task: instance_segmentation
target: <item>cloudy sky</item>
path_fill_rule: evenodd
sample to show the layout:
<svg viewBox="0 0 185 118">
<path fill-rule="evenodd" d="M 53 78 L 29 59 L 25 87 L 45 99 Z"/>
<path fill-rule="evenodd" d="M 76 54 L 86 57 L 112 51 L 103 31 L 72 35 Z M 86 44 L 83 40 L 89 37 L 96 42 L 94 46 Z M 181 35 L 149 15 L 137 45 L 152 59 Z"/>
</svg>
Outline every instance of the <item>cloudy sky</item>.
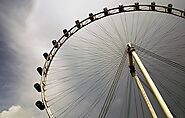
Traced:
<svg viewBox="0 0 185 118">
<path fill-rule="evenodd" d="M 94 13 L 100 11 L 103 7 L 107 6 L 109 7 L 116 6 L 120 3 L 125 4 L 132 4 L 136 1 L 132 0 L 80 0 L 76 1 L 72 0 L 39 0 L 41 1 L 33 0 L 0 0 L 0 63 L 1 67 L 0 68 L 0 118 L 46 118 L 46 112 L 41 112 L 35 107 L 34 102 L 40 99 L 40 95 L 33 89 L 33 85 L 35 82 L 39 82 L 39 76 L 36 71 L 36 66 L 43 65 L 44 61 L 42 56 L 43 52 L 51 50 L 51 39 L 57 39 L 61 36 L 63 28 L 69 28 L 74 25 L 74 21 L 77 19 L 82 19 L 87 17 L 88 13 L 92 12 Z M 172 3 L 176 7 L 181 9 L 185 8 L 185 0 L 157 0 L 156 3 L 165 4 Z M 152 1 L 146 0 L 138 0 L 140 2 L 145 3 L 149 3 Z"/>
</svg>

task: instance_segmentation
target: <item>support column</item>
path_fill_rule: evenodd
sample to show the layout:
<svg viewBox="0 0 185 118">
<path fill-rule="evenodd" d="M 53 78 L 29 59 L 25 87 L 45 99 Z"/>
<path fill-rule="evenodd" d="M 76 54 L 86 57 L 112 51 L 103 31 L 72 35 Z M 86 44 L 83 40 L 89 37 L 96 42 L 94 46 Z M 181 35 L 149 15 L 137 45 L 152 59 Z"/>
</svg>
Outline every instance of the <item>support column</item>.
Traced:
<svg viewBox="0 0 185 118">
<path fill-rule="evenodd" d="M 128 48 L 132 49 L 130 52 L 134 58 L 137 64 L 146 80 L 154 94 L 158 101 L 165 114 L 167 117 L 168 118 L 173 118 L 173 116 L 168 107 L 167 106 L 167 105 L 159 92 L 153 81 L 148 73 L 146 69 L 142 63 L 140 59 L 136 53 L 134 49 L 130 43 L 127 44 Z"/>
<path fill-rule="evenodd" d="M 129 64 L 130 72 L 132 76 L 135 80 L 138 87 L 141 93 L 141 94 L 143 97 L 150 112 L 153 118 L 157 118 L 157 115 L 148 97 L 144 89 L 144 88 L 141 83 L 140 80 L 135 71 L 134 63 L 133 62 L 133 58 L 131 52 L 135 50 L 133 49 L 132 49 L 128 51 L 129 59 Z"/>
<path fill-rule="evenodd" d="M 145 91 L 143 86 L 142 85 L 138 76 L 136 75 L 135 74 L 134 78 L 137 84 L 138 88 L 139 88 L 144 99 L 151 114 L 153 118 L 157 118 L 157 116 L 156 112 L 155 112 L 153 107 Z"/>
</svg>

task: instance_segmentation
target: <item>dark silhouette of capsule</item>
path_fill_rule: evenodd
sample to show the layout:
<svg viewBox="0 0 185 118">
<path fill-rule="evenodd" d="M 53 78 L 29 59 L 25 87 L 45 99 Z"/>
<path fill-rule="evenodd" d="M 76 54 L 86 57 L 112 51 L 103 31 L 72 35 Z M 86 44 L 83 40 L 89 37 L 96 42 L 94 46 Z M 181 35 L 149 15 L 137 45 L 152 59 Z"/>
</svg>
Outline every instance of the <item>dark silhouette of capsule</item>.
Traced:
<svg viewBox="0 0 185 118">
<path fill-rule="evenodd" d="M 105 6 L 105 8 L 103 8 L 104 14 L 106 16 L 108 16 L 109 12 L 108 14 L 108 10 Z"/>
<path fill-rule="evenodd" d="M 42 70 L 44 70 L 40 67 L 37 68 L 38 73 L 42 76 Z"/>
<path fill-rule="evenodd" d="M 172 13 L 172 7 L 173 5 L 172 4 L 168 4 L 168 8 L 167 9 L 168 13 Z"/>
<path fill-rule="evenodd" d="M 89 13 L 89 19 L 92 21 L 94 21 L 94 18 L 93 13 Z"/>
<path fill-rule="evenodd" d="M 119 5 L 119 12 L 123 12 L 124 10 L 123 5 Z"/>
<path fill-rule="evenodd" d="M 39 83 L 35 83 L 34 86 L 35 89 L 39 92 L 41 92 L 41 87 Z"/>
<path fill-rule="evenodd" d="M 40 101 L 38 101 L 34 104 L 41 110 L 44 110 L 45 108 L 44 104 Z"/>
<path fill-rule="evenodd" d="M 139 3 L 137 1 L 135 4 L 135 10 L 139 10 Z"/>
<path fill-rule="evenodd" d="M 48 53 L 44 53 L 43 55 L 46 60 L 49 60 L 49 57 Z"/>
<path fill-rule="evenodd" d="M 155 2 L 152 2 L 151 5 L 151 10 L 155 11 Z"/>
<path fill-rule="evenodd" d="M 56 40 L 53 40 L 52 43 L 55 48 L 58 48 L 58 44 Z"/>
<path fill-rule="evenodd" d="M 63 32 L 65 37 L 68 37 L 69 35 L 68 31 L 66 30 L 68 29 L 64 29 Z"/>
<path fill-rule="evenodd" d="M 76 20 L 75 22 L 77 27 L 80 29 L 81 28 L 81 24 L 80 24 L 79 20 Z"/>
</svg>

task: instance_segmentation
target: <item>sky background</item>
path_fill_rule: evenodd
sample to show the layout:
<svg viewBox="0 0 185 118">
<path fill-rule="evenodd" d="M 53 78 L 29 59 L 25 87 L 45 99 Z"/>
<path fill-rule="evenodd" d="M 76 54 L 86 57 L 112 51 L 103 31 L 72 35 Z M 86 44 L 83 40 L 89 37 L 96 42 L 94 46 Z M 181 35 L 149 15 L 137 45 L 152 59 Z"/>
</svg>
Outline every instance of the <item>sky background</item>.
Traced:
<svg viewBox="0 0 185 118">
<path fill-rule="evenodd" d="M 62 30 L 65 28 L 69 29 L 70 27 L 74 25 L 74 21 L 77 19 L 83 19 L 87 17 L 90 12 L 94 13 L 99 11 L 106 6 L 111 7 L 116 6 L 120 3 L 124 4 L 132 4 L 136 1 L 132 0 L 78 0 L 79 1 L 69 0 L 66 1 L 62 0 L 39 0 L 41 1 L 33 0 L 0 0 L 0 63 L 1 67 L 0 68 L 0 118 L 45 118 L 46 116 L 45 111 L 41 112 L 35 107 L 34 102 L 40 99 L 40 95 L 33 89 L 33 85 L 35 82 L 39 82 L 40 77 L 36 71 L 36 66 L 43 65 L 44 61 L 42 56 L 43 52 L 51 50 L 51 39 L 58 39 L 62 34 Z M 176 8 L 185 9 L 185 0 L 157 0 L 156 3 L 167 5 L 165 4 L 172 3 Z M 152 1 L 146 0 L 138 0 L 138 2 L 145 3 L 149 3 Z"/>
</svg>

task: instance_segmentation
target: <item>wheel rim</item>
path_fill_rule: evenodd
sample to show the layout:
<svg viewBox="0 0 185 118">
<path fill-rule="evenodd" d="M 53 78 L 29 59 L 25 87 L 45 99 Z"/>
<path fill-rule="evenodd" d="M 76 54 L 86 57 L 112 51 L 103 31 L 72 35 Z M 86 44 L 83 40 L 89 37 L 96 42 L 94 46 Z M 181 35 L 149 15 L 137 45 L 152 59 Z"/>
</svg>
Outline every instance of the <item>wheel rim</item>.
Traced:
<svg viewBox="0 0 185 118">
<path fill-rule="evenodd" d="M 139 5 L 139 10 L 137 10 L 135 5 L 131 5 L 127 6 L 123 6 L 124 10 L 120 12 L 120 6 L 115 8 L 109 9 L 107 10 L 108 14 L 105 14 L 105 11 L 97 13 L 98 14 L 93 15 L 94 19 L 92 20 L 91 21 L 91 17 L 89 17 L 79 23 L 82 25 L 76 25 L 66 32 L 57 42 L 59 46 L 58 47 L 58 48 L 53 47 L 49 54 L 49 58 L 45 63 L 43 69 L 41 81 L 42 93 L 42 99 L 44 104 L 46 108 L 47 114 L 48 112 L 49 117 L 54 117 L 54 116 L 50 109 L 48 104 L 47 103 L 48 101 L 46 97 L 46 86 L 48 71 L 50 67 L 51 63 L 53 60 L 53 59 L 57 53 L 59 49 L 63 46 L 68 39 L 73 36 L 76 32 L 80 30 L 84 27 L 92 23 L 105 17 L 111 16 L 114 15 L 128 12 L 143 11 L 152 11 L 153 13 L 153 10 L 151 10 L 151 5 Z M 156 4 L 154 12 L 166 13 L 172 15 L 180 17 L 184 19 L 184 11 L 173 8 L 172 7 L 172 12 L 174 13 L 169 13 L 167 9 L 169 8 L 165 6 L 161 6 L 157 5 Z M 66 35 L 66 34 L 68 34 L 67 38 Z M 125 35 L 127 34 L 125 31 Z M 131 39 L 127 39 L 128 41 Z M 141 41 L 140 44 L 142 43 Z M 99 27 L 101 27 L 100 25 Z M 156 43 L 158 43 L 157 41 Z"/>
</svg>

